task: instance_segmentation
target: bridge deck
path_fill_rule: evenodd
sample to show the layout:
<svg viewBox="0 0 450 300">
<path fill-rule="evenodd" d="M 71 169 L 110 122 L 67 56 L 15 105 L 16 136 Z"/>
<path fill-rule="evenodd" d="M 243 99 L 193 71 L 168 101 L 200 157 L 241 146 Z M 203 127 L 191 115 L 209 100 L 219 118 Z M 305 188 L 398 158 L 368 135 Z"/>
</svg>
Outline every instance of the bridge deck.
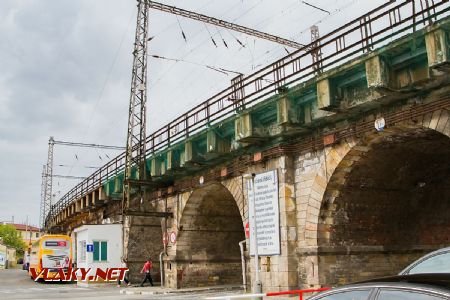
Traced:
<svg viewBox="0 0 450 300">
<path fill-rule="evenodd" d="M 232 85 L 182 115 L 149 136 L 147 140 L 147 160 L 149 176 L 156 185 L 171 185 L 173 179 L 224 161 L 231 156 L 236 156 L 250 149 L 255 152 L 283 144 L 293 136 L 309 132 L 330 123 L 344 120 L 351 115 L 378 106 L 384 93 L 396 91 L 406 92 L 413 85 L 425 85 L 429 77 L 426 70 L 430 67 L 448 70 L 448 54 L 431 61 L 439 49 L 430 49 L 431 42 L 426 40 L 430 32 L 436 32 L 438 41 L 443 35 L 444 49 L 448 52 L 446 37 L 449 27 L 449 1 L 434 1 L 433 5 L 418 10 L 416 1 L 407 0 L 400 3 L 390 2 L 320 38 L 317 42 L 288 55 L 248 76 L 239 76 L 232 80 Z M 80 210 L 86 209 L 91 203 L 121 198 L 125 157 L 122 153 L 99 169 L 63 196 L 52 208 L 47 218 L 47 223 L 74 202 L 83 198 Z M 387 77 L 388 72 L 394 72 L 397 78 L 393 84 Z M 407 79 L 402 73 L 406 67 L 411 75 Z M 311 54 L 319 54 L 319 61 L 313 61 Z M 100 189 L 99 194 L 92 196 L 92 192 Z M 352 97 L 353 101 L 348 101 L 348 92 Z"/>
</svg>

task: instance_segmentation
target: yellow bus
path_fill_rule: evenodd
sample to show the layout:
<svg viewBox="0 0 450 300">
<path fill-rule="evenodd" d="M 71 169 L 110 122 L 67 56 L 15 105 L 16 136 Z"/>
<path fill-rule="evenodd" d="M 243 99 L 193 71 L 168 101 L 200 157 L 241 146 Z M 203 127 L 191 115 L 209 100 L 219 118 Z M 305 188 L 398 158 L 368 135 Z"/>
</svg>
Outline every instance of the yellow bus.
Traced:
<svg viewBox="0 0 450 300">
<path fill-rule="evenodd" d="M 48 269 L 48 276 L 54 276 L 61 268 L 65 273 L 72 262 L 72 247 L 71 238 L 66 235 L 56 235 L 50 234 L 41 236 L 38 241 L 37 241 L 32 244 L 30 256 L 29 274 L 32 279 L 36 279 L 30 269 L 34 268 L 35 274 L 40 274 L 43 269 Z"/>
</svg>

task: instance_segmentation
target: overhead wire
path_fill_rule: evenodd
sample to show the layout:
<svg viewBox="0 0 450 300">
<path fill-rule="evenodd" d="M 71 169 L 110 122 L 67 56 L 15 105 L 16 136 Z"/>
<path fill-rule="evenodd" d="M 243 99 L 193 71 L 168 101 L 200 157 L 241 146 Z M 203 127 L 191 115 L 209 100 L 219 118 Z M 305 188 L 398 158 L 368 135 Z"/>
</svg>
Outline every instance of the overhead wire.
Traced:
<svg viewBox="0 0 450 300">
<path fill-rule="evenodd" d="M 208 68 L 221 73 L 228 75 L 228 73 L 232 73 L 240 75 L 242 75 L 242 73 L 224 68 L 220 67 L 213 66 L 199 63 L 186 60 L 183 59 L 171 58 L 166 57 L 158 55 L 148 55 L 151 57 L 158 59 L 166 60 L 171 61 L 182 62 L 191 64 L 199 66 Z"/>
<path fill-rule="evenodd" d="M 302 1 L 302 3 L 309 6 L 321 11 L 329 14 L 330 15 L 331 13 L 329 11 L 319 7 L 315 5 L 309 3 L 305 1 Z"/>
<path fill-rule="evenodd" d="M 218 47 L 209 30 L 206 25 L 206 23 L 203 23 L 204 26 L 208 33 L 210 37 L 212 42 L 216 48 Z"/>
<path fill-rule="evenodd" d="M 284 56 L 284 55 L 280 53 L 284 50 L 284 49 L 277 46 L 273 46 L 270 50 L 266 51 L 263 55 L 257 56 L 257 60 L 262 57 L 266 57 L 266 64 L 269 60 L 271 61 L 277 59 L 278 59 Z M 331 12 L 331 14 L 319 19 L 319 20 L 314 23 L 313 24 L 313 25 L 317 25 L 321 23 L 325 20 L 339 13 L 358 2 L 360 0 L 351 0 L 350 2 L 343 5 Z M 291 39 L 296 40 L 305 33 L 310 31 L 310 26 L 307 27 L 295 35 L 291 37 Z M 239 67 L 239 69 L 244 68 L 248 66 L 248 64 Z M 270 52 L 271 54 L 272 55 L 267 56 Z"/>
<path fill-rule="evenodd" d="M 177 21 L 180 29 L 181 31 L 182 36 L 185 42 L 187 43 L 187 39 L 182 27 L 178 17 L 179 16 L 175 15 Z"/>
<path fill-rule="evenodd" d="M 261 2 L 258 2 L 242 13 L 237 17 L 232 20 L 235 21 L 241 17 L 247 14 L 257 6 Z M 189 56 L 196 50 L 204 44 L 204 42 L 203 42 L 198 45 L 193 47 L 190 51 L 183 56 L 184 58 Z M 215 34 L 220 36 L 224 42 L 225 39 L 222 36 L 218 28 L 216 28 L 217 33 Z M 165 75 L 165 73 L 163 76 L 159 77 L 157 81 L 155 82 L 153 86 L 157 84 Z M 189 104 L 196 103 L 202 99 L 197 99 L 199 100 L 194 100 L 189 102 Z M 191 80 L 191 82 L 195 81 L 195 76 L 190 76 Z M 175 66 L 176 62 L 171 66 L 171 68 L 166 72 L 167 74 L 169 70 Z M 210 54 L 207 54 L 206 57 L 210 57 Z M 181 90 L 179 93 L 184 89 L 181 88 L 177 90 Z M 221 54 L 222 57 L 225 54 Z M 190 86 L 192 85 L 187 85 Z M 217 91 L 217 86 L 216 89 Z M 178 97 L 173 97 L 176 98 Z"/>
</svg>

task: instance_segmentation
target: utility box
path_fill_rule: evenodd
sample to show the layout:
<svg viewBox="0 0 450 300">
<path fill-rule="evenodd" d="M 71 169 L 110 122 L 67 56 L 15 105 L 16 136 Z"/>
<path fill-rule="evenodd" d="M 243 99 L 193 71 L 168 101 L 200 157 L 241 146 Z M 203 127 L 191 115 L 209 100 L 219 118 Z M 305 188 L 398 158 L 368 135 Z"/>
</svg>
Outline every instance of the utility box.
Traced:
<svg viewBox="0 0 450 300">
<path fill-rule="evenodd" d="M 95 275 L 97 269 L 105 270 L 108 268 L 115 268 L 122 267 L 121 257 L 122 255 L 122 224 L 104 224 L 100 225 L 83 225 L 73 230 L 73 246 L 74 260 L 78 268 L 90 268 L 90 272 L 89 275 Z M 92 283 L 88 281 L 84 282 L 78 281 L 77 284 L 84 285 Z M 101 283 L 97 281 L 95 283 Z"/>
</svg>

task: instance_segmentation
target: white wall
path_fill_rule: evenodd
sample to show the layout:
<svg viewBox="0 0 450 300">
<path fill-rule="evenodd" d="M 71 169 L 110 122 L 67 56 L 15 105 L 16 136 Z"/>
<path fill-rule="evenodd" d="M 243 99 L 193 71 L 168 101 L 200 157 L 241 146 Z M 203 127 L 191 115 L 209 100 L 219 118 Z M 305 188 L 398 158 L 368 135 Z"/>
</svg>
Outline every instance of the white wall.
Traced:
<svg viewBox="0 0 450 300">
<path fill-rule="evenodd" d="M 106 224 L 104 225 L 84 225 L 79 227 L 74 230 L 73 240 L 76 245 L 76 249 L 77 253 L 75 254 L 77 266 L 79 268 L 91 268 L 89 275 L 95 275 L 95 270 L 98 268 L 104 269 L 109 268 L 115 268 L 122 267 L 121 259 L 122 253 L 122 224 Z M 107 241 L 107 262 L 93 262 L 93 252 L 87 252 L 86 247 L 80 247 L 80 242 L 84 241 L 88 244 L 92 244 L 96 241 Z M 86 259 L 82 260 L 84 254 Z"/>
</svg>

